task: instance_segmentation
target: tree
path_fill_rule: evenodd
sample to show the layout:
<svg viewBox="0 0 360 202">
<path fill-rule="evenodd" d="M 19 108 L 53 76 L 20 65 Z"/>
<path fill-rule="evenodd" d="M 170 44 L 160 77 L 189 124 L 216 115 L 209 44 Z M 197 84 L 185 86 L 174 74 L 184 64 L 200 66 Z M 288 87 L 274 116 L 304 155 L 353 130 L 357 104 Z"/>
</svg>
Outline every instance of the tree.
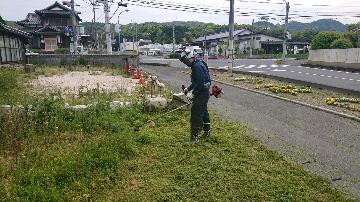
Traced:
<svg viewBox="0 0 360 202">
<path fill-rule="evenodd" d="M 311 46 L 312 49 L 329 49 L 331 44 L 336 40 L 341 38 L 340 34 L 339 34 L 335 32 L 321 32 L 316 35 L 315 36 L 312 41 Z"/>
<path fill-rule="evenodd" d="M 359 48 L 358 44 L 358 40 L 360 36 L 360 33 L 352 32 L 346 32 L 344 33 L 343 34 L 343 38 L 347 39 L 351 41 L 353 47 L 355 47 Z"/>
<path fill-rule="evenodd" d="M 351 41 L 347 39 L 341 38 L 342 39 L 338 39 L 332 42 L 330 46 L 331 49 L 342 49 L 353 48 L 352 42 Z"/>
<path fill-rule="evenodd" d="M 351 24 L 347 27 L 347 31 L 349 32 L 353 32 L 358 33 L 357 39 L 358 39 L 356 47 L 358 47 L 359 49 L 360 45 L 360 22 L 359 22 L 355 24 Z"/>
<path fill-rule="evenodd" d="M 3 20 L 3 19 L 0 15 L 0 23 L 5 24 L 6 24 L 5 20 Z"/>
</svg>

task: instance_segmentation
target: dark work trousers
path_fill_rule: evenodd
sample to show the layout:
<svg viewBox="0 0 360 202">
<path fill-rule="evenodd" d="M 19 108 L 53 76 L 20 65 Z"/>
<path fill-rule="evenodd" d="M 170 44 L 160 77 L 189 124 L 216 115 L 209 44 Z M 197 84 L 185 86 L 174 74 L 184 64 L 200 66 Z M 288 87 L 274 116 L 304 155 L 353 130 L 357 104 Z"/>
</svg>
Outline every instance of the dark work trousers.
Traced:
<svg viewBox="0 0 360 202">
<path fill-rule="evenodd" d="M 193 103 L 191 110 L 191 121 L 190 119 L 191 125 L 191 130 L 199 130 L 204 127 L 204 123 L 210 124 L 210 119 L 207 106 L 210 96 L 210 92 L 209 90 L 205 90 L 198 93 L 198 94 L 194 96 Z"/>
</svg>

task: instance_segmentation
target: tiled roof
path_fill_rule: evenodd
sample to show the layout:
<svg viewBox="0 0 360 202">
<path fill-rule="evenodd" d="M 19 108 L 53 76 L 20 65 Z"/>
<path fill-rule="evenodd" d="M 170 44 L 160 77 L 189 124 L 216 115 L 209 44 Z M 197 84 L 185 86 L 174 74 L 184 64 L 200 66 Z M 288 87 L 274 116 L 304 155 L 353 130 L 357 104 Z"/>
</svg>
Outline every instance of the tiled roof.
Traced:
<svg viewBox="0 0 360 202">
<path fill-rule="evenodd" d="M 46 32 L 45 30 L 47 29 L 51 29 L 55 32 L 57 33 L 61 33 L 62 32 L 62 28 L 61 30 L 59 26 L 59 28 L 54 26 L 48 26 L 44 27 L 36 31 L 35 33 L 39 33 Z"/>
<path fill-rule="evenodd" d="M 44 9 L 40 10 L 36 10 L 35 13 L 39 15 L 46 14 L 54 14 L 67 15 L 71 15 L 72 13 L 72 11 L 68 8 L 64 6 L 58 2 L 56 1 L 55 3 L 51 5 Z M 53 10 L 53 8 L 55 8 L 57 7 L 63 10 Z M 77 13 L 76 16 L 77 17 L 80 22 L 81 20 L 81 19 Z"/>
<path fill-rule="evenodd" d="M 221 39 L 229 37 L 229 32 L 222 32 L 224 33 L 219 33 L 207 36 L 206 35 L 206 40 L 210 40 Z M 205 37 L 200 37 L 196 39 L 195 38 L 194 42 L 201 42 L 205 40 Z M 240 33 L 246 31 L 243 29 L 239 30 L 235 30 L 234 32 L 234 36 Z"/>
<path fill-rule="evenodd" d="M 24 32 L 20 30 L 13 28 L 4 24 L 0 23 L 0 31 L 5 31 L 3 32 L 11 33 L 18 36 L 25 38 L 30 38 L 30 35 L 26 32 Z"/>
<path fill-rule="evenodd" d="M 37 25 L 41 24 L 41 21 L 40 16 L 34 13 L 28 13 L 28 14 L 25 20 L 19 21 L 18 20 L 17 24 L 24 25 Z"/>
</svg>

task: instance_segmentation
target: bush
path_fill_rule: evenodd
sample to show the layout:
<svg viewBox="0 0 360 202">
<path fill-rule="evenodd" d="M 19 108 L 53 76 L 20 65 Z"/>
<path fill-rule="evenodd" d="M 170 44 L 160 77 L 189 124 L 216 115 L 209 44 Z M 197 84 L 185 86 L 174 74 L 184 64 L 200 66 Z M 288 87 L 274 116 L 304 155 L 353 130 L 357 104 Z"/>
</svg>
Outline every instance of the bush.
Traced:
<svg viewBox="0 0 360 202">
<path fill-rule="evenodd" d="M 335 32 L 321 32 L 316 35 L 315 36 L 312 41 L 311 45 L 312 49 L 330 49 L 330 45 L 336 40 L 341 38 L 340 34 L 339 34 Z"/>
<path fill-rule="evenodd" d="M 346 39 L 341 38 L 343 39 L 338 39 L 331 43 L 330 48 L 333 49 L 342 49 L 353 48 L 352 42 L 350 40 Z"/>
<path fill-rule="evenodd" d="M 176 59 L 180 58 L 180 54 L 178 53 L 171 53 L 169 56 L 170 59 Z"/>
<path fill-rule="evenodd" d="M 57 54 L 69 54 L 70 52 L 69 48 L 59 48 L 54 51 L 56 55 Z"/>
</svg>

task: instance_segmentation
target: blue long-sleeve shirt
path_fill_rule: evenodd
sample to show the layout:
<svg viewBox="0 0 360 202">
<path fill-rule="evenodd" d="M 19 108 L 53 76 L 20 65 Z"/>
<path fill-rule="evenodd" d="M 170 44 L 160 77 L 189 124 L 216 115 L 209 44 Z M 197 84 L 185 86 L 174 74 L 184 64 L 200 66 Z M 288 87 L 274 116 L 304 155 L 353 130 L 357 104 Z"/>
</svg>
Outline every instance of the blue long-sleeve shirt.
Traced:
<svg viewBox="0 0 360 202">
<path fill-rule="evenodd" d="M 192 71 L 191 76 L 191 85 L 187 88 L 189 91 L 193 90 L 193 94 L 195 95 L 202 91 L 206 90 L 210 90 L 209 89 L 211 85 L 211 78 L 209 74 L 208 68 L 205 62 L 195 59 L 192 65 L 191 66 Z"/>
</svg>

